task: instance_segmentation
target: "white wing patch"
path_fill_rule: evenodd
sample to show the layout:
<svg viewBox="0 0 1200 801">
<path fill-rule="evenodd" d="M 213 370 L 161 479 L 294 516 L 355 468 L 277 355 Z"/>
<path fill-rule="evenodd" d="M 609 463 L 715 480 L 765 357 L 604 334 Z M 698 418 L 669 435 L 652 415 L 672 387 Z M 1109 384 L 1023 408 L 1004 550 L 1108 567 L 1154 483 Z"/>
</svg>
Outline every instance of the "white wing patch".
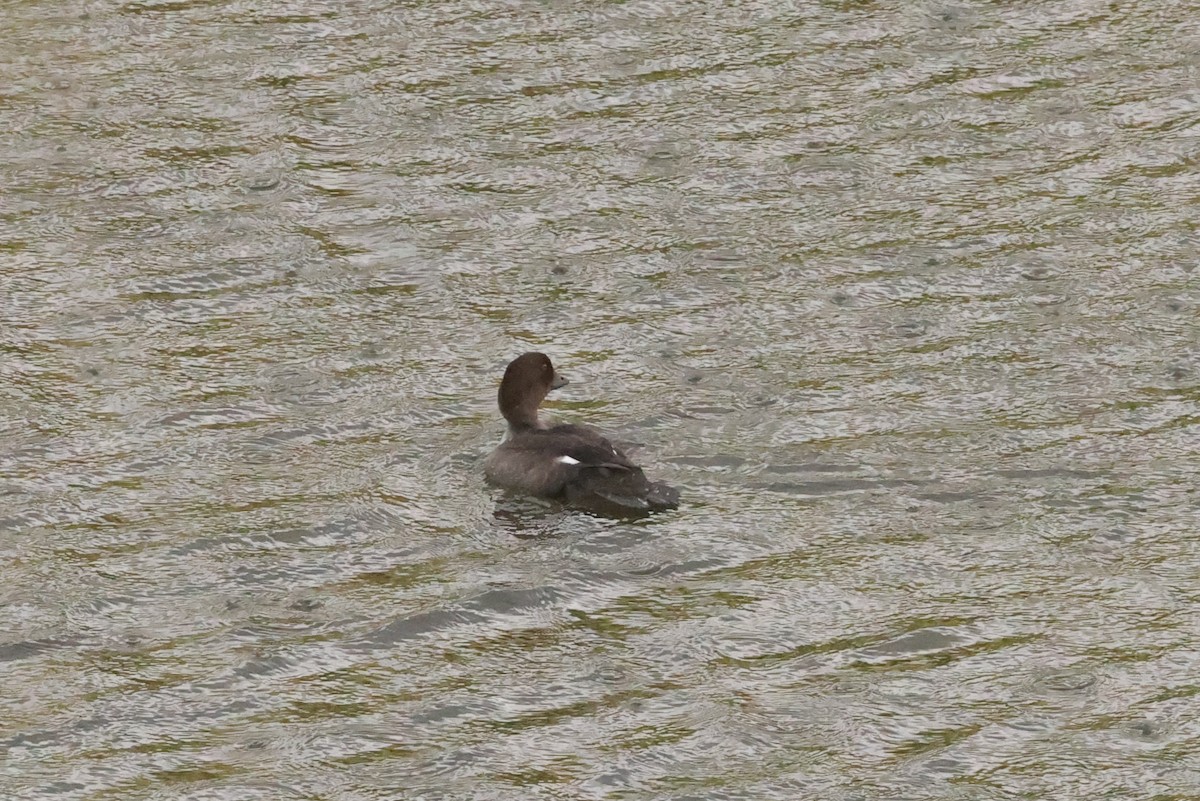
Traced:
<svg viewBox="0 0 1200 801">
<path fill-rule="evenodd" d="M 580 461 L 568 455 L 564 455 L 559 457 L 556 461 L 565 465 L 575 465 L 580 464 Z"/>
</svg>

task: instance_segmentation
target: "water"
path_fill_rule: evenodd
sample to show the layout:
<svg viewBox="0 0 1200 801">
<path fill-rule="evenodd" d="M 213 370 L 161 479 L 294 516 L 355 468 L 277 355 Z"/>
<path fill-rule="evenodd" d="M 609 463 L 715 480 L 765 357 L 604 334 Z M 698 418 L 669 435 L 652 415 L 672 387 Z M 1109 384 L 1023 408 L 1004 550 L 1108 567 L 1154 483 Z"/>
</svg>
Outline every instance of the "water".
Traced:
<svg viewBox="0 0 1200 801">
<path fill-rule="evenodd" d="M 0 17 L 0 682 L 0 789 L 10 799 L 1182 799 L 1200 796 L 1197 444 L 1200 409 L 1196 219 L 1200 46 L 1187 4 L 1119 4 L 701 3 L 227 3 L 7 3 Z M 681 510 L 630 524 L 506 501 L 482 485 L 481 460 L 502 434 L 493 394 L 505 362 L 534 347 L 549 352 L 573 383 L 550 405 L 562 419 L 591 422 L 632 443 L 649 472 L 683 488 Z"/>
</svg>

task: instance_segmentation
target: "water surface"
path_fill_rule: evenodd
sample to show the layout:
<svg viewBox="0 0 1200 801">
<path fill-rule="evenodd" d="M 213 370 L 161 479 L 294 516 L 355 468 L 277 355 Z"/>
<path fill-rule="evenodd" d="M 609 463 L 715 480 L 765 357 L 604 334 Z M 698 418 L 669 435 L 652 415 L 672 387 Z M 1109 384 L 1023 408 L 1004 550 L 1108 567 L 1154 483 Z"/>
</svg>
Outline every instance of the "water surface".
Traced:
<svg viewBox="0 0 1200 801">
<path fill-rule="evenodd" d="M 0 786 L 11 799 L 254 799 L 1186 799 L 1200 795 L 1197 458 L 1200 402 L 1196 225 L 1200 44 L 1186 3 L 689 3 L 279 3 L 195 2 L 8 3 L 0 12 L 0 711 Z M 630 524 L 508 501 L 483 486 L 480 461 L 501 435 L 493 394 L 505 362 L 526 349 L 546 350 L 573 381 L 550 405 L 560 418 L 603 426 L 685 495 L 681 510 Z"/>
</svg>

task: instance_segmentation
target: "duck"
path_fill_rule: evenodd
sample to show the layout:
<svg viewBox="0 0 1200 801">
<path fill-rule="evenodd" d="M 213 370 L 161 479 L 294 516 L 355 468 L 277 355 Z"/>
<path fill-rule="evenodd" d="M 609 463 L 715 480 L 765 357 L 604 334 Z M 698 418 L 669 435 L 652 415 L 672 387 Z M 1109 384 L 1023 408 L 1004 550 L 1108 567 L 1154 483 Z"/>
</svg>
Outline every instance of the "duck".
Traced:
<svg viewBox="0 0 1200 801">
<path fill-rule="evenodd" d="M 507 424 L 506 437 L 485 461 L 485 478 L 493 485 L 520 494 L 562 501 L 569 506 L 611 516 L 630 516 L 675 509 L 679 503 L 679 491 L 665 483 L 648 480 L 643 470 L 598 431 L 588 426 L 550 423 L 539 418 L 539 409 L 547 394 L 570 383 L 558 373 L 548 355 L 540 352 L 527 352 L 512 360 L 506 367 L 497 396 L 499 409 Z"/>
</svg>

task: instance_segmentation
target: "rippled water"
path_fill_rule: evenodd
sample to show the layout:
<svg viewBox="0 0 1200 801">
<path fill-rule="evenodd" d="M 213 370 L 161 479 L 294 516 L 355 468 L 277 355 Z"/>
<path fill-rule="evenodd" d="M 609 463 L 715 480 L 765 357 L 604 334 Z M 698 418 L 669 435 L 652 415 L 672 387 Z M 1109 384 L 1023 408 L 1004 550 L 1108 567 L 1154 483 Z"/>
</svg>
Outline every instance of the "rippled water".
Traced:
<svg viewBox="0 0 1200 801">
<path fill-rule="evenodd" d="M 1200 796 L 1200 552 L 1196 448 L 1200 419 L 1196 204 L 1200 191 L 1200 44 L 1193 7 L 1170 3 L 662 3 L 279 3 L 189 1 L 67 4 L 9 2 L 0 9 L 0 747 L 0 789 L 10 799 L 1182 799 Z M 500 437 L 494 387 L 508 358 L 532 348 L 547 350 L 573 382 L 551 406 L 562 419 L 592 422 L 633 443 L 650 472 L 683 488 L 682 509 L 631 524 L 505 501 L 481 483 L 481 459 Z"/>
</svg>

